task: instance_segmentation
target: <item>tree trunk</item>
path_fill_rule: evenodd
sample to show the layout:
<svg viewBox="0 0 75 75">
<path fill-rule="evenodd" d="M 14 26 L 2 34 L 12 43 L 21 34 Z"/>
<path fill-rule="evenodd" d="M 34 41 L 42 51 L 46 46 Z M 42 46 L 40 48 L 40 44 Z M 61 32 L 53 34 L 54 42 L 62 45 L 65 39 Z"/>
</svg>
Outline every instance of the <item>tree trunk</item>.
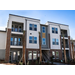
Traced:
<svg viewBox="0 0 75 75">
<path fill-rule="evenodd" d="M 23 64 L 26 64 L 25 53 L 25 45 L 26 47 L 25 43 L 26 45 L 26 40 L 25 36 L 26 38 L 25 34 L 25 30 L 23 33 Z"/>
<path fill-rule="evenodd" d="M 65 46 L 65 40 L 63 35 L 63 39 L 64 49 L 64 55 L 65 63 L 67 63 L 66 53 Z"/>
<path fill-rule="evenodd" d="M 39 42 L 40 54 L 40 62 L 42 62 L 42 56 L 41 45 L 41 37 L 39 32 Z"/>
<path fill-rule="evenodd" d="M 74 58 L 74 45 L 72 41 L 72 61 Z"/>
</svg>

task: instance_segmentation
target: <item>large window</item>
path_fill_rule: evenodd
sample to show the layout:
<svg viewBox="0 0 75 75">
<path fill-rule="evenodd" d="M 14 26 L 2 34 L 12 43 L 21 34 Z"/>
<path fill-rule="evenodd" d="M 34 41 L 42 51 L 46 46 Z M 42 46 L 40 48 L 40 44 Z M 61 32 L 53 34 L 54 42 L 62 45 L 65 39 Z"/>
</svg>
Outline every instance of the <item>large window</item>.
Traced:
<svg viewBox="0 0 75 75">
<path fill-rule="evenodd" d="M 36 45 L 37 41 L 37 37 L 34 37 L 34 42 Z"/>
<path fill-rule="evenodd" d="M 52 33 L 54 33 L 54 28 L 52 26 Z"/>
<path fill-rule="evenodd" d="M 58 34 L 58 28 L 55 28 L 55 33 Z"/>
<path fill-rule="evenodd" d="M 21 38 L 18 38 L 18 45 L 21 45 Z"/>
<path fill-rule="evenodd" d="M 32 51 L 29 51 L 28 54 L 28 60 L 32 60 Z"/>
<path fill-rule="evenodd" d="M 45 27 L 43 25 L 42 29 L 42 33 L 45 33 Z"/>
<path fill-rule="evenodd" d="M 17 38 L 14 38 L 14 45 L 17 45 Z"/>
<path fill-rule="evenodd" d="M 59 58 L 59 53 L 60 52 L 56 51 L 56 58 Z"/>
<path fill-rule="evenodd" d="M 31 24 L 29 24 L 29 30 L 32 30 L 33 25 Z"/>
<path fill-rule="evenodd" d="M 54 33 L 58 34 L 58 28 L 56 28 L 52 27 L 52 33 Z"/>
<path fill-rule="evenodd" d="M 53 37 L 52 42 L 52 44 L 55 45 L 55 39 Z"/>
<path fill-rule="evenodd" d="M 18 32 L 18 27 L 19 26 L 15 25 L 15 32 Z"/>
<path fill-rule="evenodd" d="M 34 31 L 37 31 L 37 25 L 34 25 Z"/>
<path fill-rule="evenodd" d="M 37 59 L 37 51 L 33 51 L 33 59 Z"/>
<path fill-rule="evenodd" d="M 42 45 L 46 45 L 46 38 L 42 38 Z"/>
<path fill-rule="evenodd" d="M 11 45 L 13 45 L 13 38 L 11 36 Z"/>
<path fill-rule="evenodd" d="M 32 43 L 32 36 L 29 36 L 29 43 Z"/>
<path fill-rule="evenodd" d="M 54 38 L 52 40 L 52 44 L 55 45 L 59 45 L 59 40 Z"/>
<path fill-rule="evenodd" d="M 56 45 L 59 45 L 59 41 L 60 40 L 56 39 Z"/>
<path fill-rule="evenodd" d="M 22 30 L 21 26 L 19 26 L 19 32 L 23 31 Z"/>
<path fill-rule="evenodd" d="M 12 24 L 12 31 L 14 31 L 14 26 Z"/>
<path fill-rule="evenodd" d="M 52 51 L 52 55 L 55 59 L 55 51 Z"/>
</svg>

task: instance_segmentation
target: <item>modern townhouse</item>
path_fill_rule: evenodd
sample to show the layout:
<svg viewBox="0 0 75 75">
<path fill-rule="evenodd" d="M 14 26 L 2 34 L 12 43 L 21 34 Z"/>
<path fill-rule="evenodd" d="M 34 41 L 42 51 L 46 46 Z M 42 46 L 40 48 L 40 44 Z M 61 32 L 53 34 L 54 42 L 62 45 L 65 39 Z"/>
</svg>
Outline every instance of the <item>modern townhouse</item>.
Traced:
<svg viewBox="0 0 75 75">
<path fill-rule="evenodd" d="M 70 38 L 69 26 L 67 25 L 51 22 L 48 21 L 46 24 L 40 24 L 40 20 L 39 19 L 35 19 L 21 16 L 9 14 L 9 18 L 7 23 L 7 27 L 5 31 L 0 31 L 0 59 L 3 59 L 8 62 L 10 61 L 13 62 L 19 61 L 22 57 L 26 60 L 36 60 L 38 56 L 39 58 L 40 56 L 40 52 L 42 52 L 42 60 L 48 61 L 51 56 L 53 55 L 54 57 L 54 59 L 58 59 L 63 60 L 64 58 L 64 51 L 63 40 L 63 36 L 64 34 L 65 44 L 66 56 L 71 59 L 71 53 Z M 39 36 L 41 36 L 41 40 L 40 38 Z M 25 54 L 25 56 L 22 55 Z"/>
</svg>

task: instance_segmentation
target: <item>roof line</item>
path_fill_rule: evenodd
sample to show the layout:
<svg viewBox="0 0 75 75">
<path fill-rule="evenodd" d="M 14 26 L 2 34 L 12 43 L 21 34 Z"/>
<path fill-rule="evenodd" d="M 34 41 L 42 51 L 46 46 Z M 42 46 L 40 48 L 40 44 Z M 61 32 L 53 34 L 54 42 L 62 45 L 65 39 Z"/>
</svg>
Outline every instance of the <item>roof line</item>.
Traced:
<svg viewBox="0 0 75 75">
<path fill-rule="evenodd" d="M 26 18 L 32 19 L 35 20 L 39 20 L 39 21 L 41 20 L 37 19 L 27 17 L 16 15 L 12 14 L 8 14 L 10 15 L 19 17 Z"/>
<path fill-rule="evenodd" d="M 62 25 L 69 26 L 69 25 L 59 23 L 47 21 L 47 22 L 52 23 L 58 24 Z"/>
</svg>

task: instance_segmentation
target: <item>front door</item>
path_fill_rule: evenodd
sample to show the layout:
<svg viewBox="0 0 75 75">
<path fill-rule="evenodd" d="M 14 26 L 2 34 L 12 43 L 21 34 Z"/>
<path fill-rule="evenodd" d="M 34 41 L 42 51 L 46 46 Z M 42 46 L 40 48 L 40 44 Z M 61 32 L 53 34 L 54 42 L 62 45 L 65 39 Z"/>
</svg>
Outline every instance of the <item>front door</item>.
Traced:
<svg viewBox="0 0 75 75">
<path fill-rule="evenodd" d="M 16 62 L 16 57 L 17 53 L 15 52 L 13 52 L 13 62 Z"/>
</svg>

